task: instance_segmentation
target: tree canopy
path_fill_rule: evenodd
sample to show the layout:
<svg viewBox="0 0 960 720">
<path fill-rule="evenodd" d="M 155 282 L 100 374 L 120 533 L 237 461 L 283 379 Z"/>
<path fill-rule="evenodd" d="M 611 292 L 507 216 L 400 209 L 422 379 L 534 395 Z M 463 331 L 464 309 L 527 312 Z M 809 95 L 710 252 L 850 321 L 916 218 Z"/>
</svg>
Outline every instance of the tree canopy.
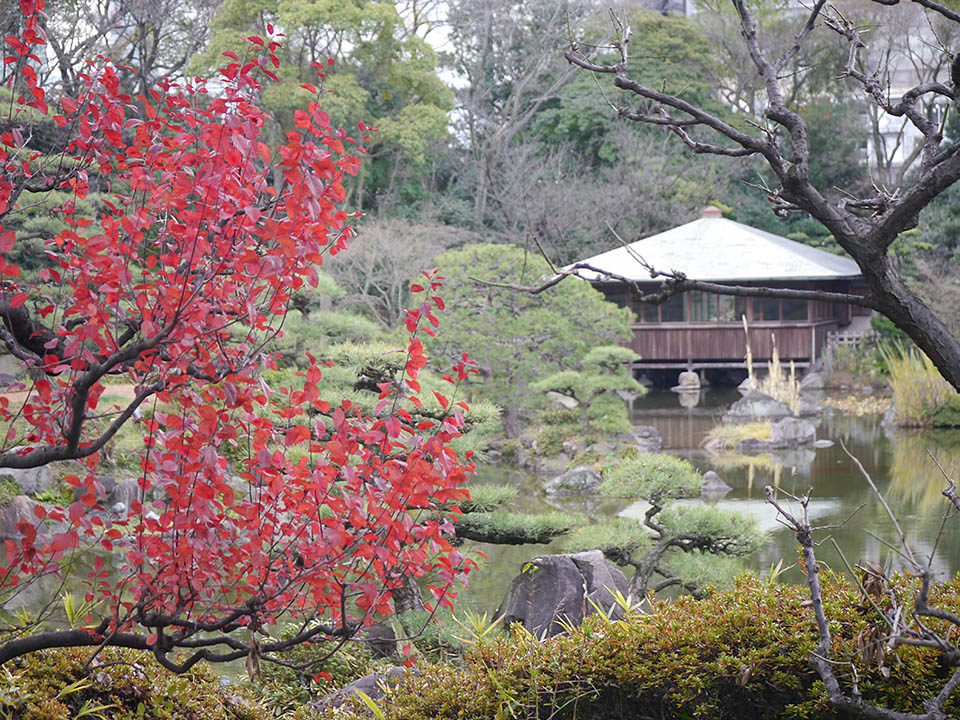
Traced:
<svg viewBox="0 0 960 720">
<path fill-rule="evenodd" d="M 586 283 L 569 283 L 536 298 L 491 283 L 514 282 L 544 277 L 550 269 L 538 253 L 507 245 L 475 245 L 438 255 L 435 262 L 446 279 L 445 298 L 450 325 L 448 331 L 428 340 L 427 347 L 437 356 L 450 361 L 465 351 L 475 358 L 482 382 L 476 384 L 475 393 L 501 405 L 504 428 L 508 436 L 516 436 L 522 409 L 531 405 L 533 382 L 554 372 L 578 368 L 582 359 L 594 346 L 626 341 L 630 336 L 631 312 L 606 301 L 601 293 Z"/>
</svg>

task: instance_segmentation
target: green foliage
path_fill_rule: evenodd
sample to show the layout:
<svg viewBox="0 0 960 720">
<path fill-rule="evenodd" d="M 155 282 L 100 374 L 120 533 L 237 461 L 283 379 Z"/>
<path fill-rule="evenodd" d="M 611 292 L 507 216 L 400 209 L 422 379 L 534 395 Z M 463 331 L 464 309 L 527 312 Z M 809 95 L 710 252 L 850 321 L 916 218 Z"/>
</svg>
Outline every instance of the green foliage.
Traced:
<svg viewBox="0 0 960 720">
<path fill-rule="evenodd" d="M 504 484 L 483 484 L 469 486 L 470 499 L 460 502 L 459 506 L 464 513 L 483 512 L 490 512 L 516 498 L 519 492 L 516 486 Z"/>
<path fill-rule="evenodd" d="M 604 482 L 599 489 L 601 493 L 608 496 L 628 499 L 643 498 L 661 500 L 671 498 L 681 498 L 697 494 L 702 483 L 702 479 L 688 460 L 661 453 L 643 453 L 635 457 L 616 460 L 603 469 Z"/>
<path fill-rule="evenodd" d="M 325 346 L 331 343 L 346 343 L 359 344 L 375 342 L 382 337 L 381 329 L 378 324 L 359 314 L 345 311 L 312 312 L 308 315 L 298 311 L 290 311 L 284 325 L 283 338 L 277 340 L 273 345 L 285 358 L 302 358 L 305 352 L 319 354 Z"/>
<path fill-rule="evenodd" d="M 543 411 L 537 415 L 535 425 L 537 429 L 536 442 L 536 454 L 541 457 L 554 457 L 563 452 L 565 441 L 572 441 L 579 446 L 588 446 L 594 442 L 604 442 L 617 435 L 631 433 L 633 429 L 624 402 L 614 394 L 599 395 L 590 405 L 588 414 L 589 431 L 586 435 L 582 429 L 579 410 L 558 407 Z"/>
<path fill-rule="evenodd" d="M 608 393 L 597 397 L 590 405 L 588 414 L 590 425 L 594 432 L 599 435 L 599 439 L 605 439 L 623 433 L 632 433 L 633 427 L 627 413 L 626 403 L 616 395 Z"/>
<path fill-rule="evenodd" d="M 919 227 L 921 240 L 953 260 L 960 259 L 960 214 L 956 211 L 960 201 L 960 187 L 953 185 L 934 198 L 921 212 L 919 218 Z"/>
<path fill-rule="evenodd" d="M 818 188 L 852 188 L 862 181 L 864 167 L 862 106 L 850 99 L 840 99 L 828 96 L 816 96 L 807 100 L 799 110 L 807 124 L 810 153 L 810 178 Z"/>
<path fill-rule="evenodd" d="M 564 444 L 567 440 L 584 439 L 579 423 L 576 419 L 576 414 L 574 410 L 574 419 L 570 421 L 561 423 L 555 422 L 540 428 L 536 440 L 536 454 L 541 457 L 556 457 L 564 451 Z"/>
<path fill-rule="evenodd" d="M 671 535 L 691 537 L 694 543 L 713 552 L 734 555 L 745 555 L 759 548 L 765 538 L 758 530 L 755 518 L 740 512 L 723 510 L 701 503 L 671 504 L 658 517 L 658 521 Z"/>
<path fill-rule="evenodd" d="M 109 720 L 265 720 L 272 715 L 257 701 L 233 689 L 223 687 L 219 679 L 211 670 L 201 667 L 182 675 L 174 675 L 159 667 L 148 653 L 110 648 L 104 649 L 93 663 L 91 675 L 87 676 L 81 668 L 94 651 L 90 648 L 66 648 L 32 653 L 5 663 L 0 670 L 0 717 L 4 720 L 75 720 L 83 716 Z"/>
<path fill-rule="evenodd" d="M 733 587 L 737 579 L 744 577 L 750 572 L 736 556 L 696 552 L 686 552 L 671 550 L 661 559 L 661 567 L 681 578 L 684 583 L 697 588 L 695 595 L 704 595 L 704 589 L 727 589 Z"/>
<path fill-rule="evenodd" d="M 35 499 L 41 502 L 50 503 L 65 508 L 69 506 L 74 500 L 73 488 L 68 485 L 62 484 L 37 494 Z"/>
<path fill-rule="evenodd" d="M 268 22 L 284 34 L 280 83 L 271 86 L 263 93 L 262 104 L 273 113 L 284 130 L 294 127 L 294 112 L 316 98 L 300 85 L 307 82 L 323 87 L 320 99 L 334 126 L 356 128 L 359 120 L 378 132 L 368 134 L 368 160 L 364 165 L 355 198 L 359 206 L 367 206 L 402 183 L 407 176 L 415 176 L 426 161 L 429 149 L 447 136 L 447 112 L 453 109 L 453 94 L 437 75 L 437 56 L 432 47 L 414 32 L 409 32 L 394 3 L 375 0 L 334 1 L 330 0 L 225 0 L 211 22 L 210 39 L 204 51 L 191 62 L 191 72 L 207 73 L 222 64 L 221 52 L 244 47 L 241 38 L 252 33 L 266 38 Z M 320 64 L 319 71 L 311 66 L 315 61 Z"/>
<path fill-rule="evenodd" d="M 642 396 L 647 390 L 631 376 L 624 365 L 636 359 L 636 355 L 629 349 L 618 346 L 601 346 L 590 349 L 584 356 L 577 370 L 562 370 L 531 384 L 530 389 L 536 392 L 554 392 L 574 400 L 579 408 L 580 422 L 580 431 L 585 435 L 590 432 L 591 406 L 600 398 L 618 391 L 630 391 Z M 625 416 L 621 402 L 619 416 Z"/>
<path fill-rule="evenodd" d="M 829 708 L 823 687 L 808 661 L 817 639 L 802 587 L 767 583 L 743 577 L 730 589 L 701 600 L 683 596 L 673 603 L 657 603 L 649 614 L 630 613 L 621 623 L 594 614 L 581 627 L 541 642 L 523 633 L 503 636 L 481 644 L 459 664 L 440 664 L 423 668 L 423 674 L 399 687 L 381 706 L 388 720 L 488 720 L 492 718 L 542 718 L 596 720 L 621 717 L 723 720 L 801 718 L 836 720 L 841 716 Z M 864 609 L 857 587 L 824 571 L 825 607 L 835 639 L 836 669 L 847 684 L 854 666 L 865 701 L 907 712 L 923 712 L 922 702 L 943 685 L 944 675 L 936 651 L 901 646 L 896 651 L 898 670 L 885 678 L 876 666 L 863 663 L 856 639 L 879 622 Z M 938 588 L 939 602 L 955 611 L 960 608 L 960 578 Z M 957 694 L 944 710 L 949 717 L 960 712 Z M 342 720 L 360 720 L 357 709 L 339 715 Z"/>
<path fill-rule="evenodd" d="M 649 529 L 644 526 L 642 521 L 631 518 L 616 517 L 611 519 L 574 528 L 562 542 L 563 552 L 578 552 L 598 549 L 608 558 L 621 564 L 633 556 L 636 551 L 649 545 Z"/>
<path fill-rule="evenodd" d="M 629 340 L 631 312 L 605 300 L 601 294 L 587 283 L 575 280 L 561 283 L 543 294 L 533 296 L 480 282 L 538 283 L 550 270 L 542 257 L 513 246 L 475 245 L 439 255 L 435 261 L 448 280 L 443 292 L 446 306 L 444 331 L 426 345 L 443 364 L 458 361 L 465 350 L 475 359 L 482 372 L 482 379 L 473 386 L 473 395 L 504 405 L 504 427 L 512 437 L 519 429 L 516 424 L 519 413 L 532 405 L 530 384 L 547 373 L 577 369 L 592 347 Z"/>
<path fill-rule="evenodd" d="M 886 364 L 885 355 L 877 345 L 859 347 L 845 346 L 834 346 L 830 351 L 832 356 L 830 377 L 826 380 L 830 387 L 846 386 L 882 384 L 884 375 L 889 372 Z"/>
<path fill-rule="evenodd" d="M 484 542 L 507 544 L 545 543 L 554 537 L 565 534 L 578 523 L 578 519 L 574 516 L 560 512 L 534 513 L 525 513 L 494 510 L 490 512 L 480 512 L 465 514 L 457 522 L 457 537 Z"/>
<path fill-rule="evenodd" d="M 888 318 L 882 315 L 876 315 L 870 319 L 871 326 L 876 333 L 880 342 L 884 344 L 889 344 L 893 343 L 906 344 L 912 342 L 907 334 L 899 328 Z"/>
<path fill-rule="evenodd" d="M 19 484 L 10 475 L 0 475 L 0 507 L 9 506 L 16 496 L 23 494 L 23 491 Z"/>
<path fill-rule="evenodd" d="M 628 69 L 631 79 L 679 96 L 688 101 L 723 113 L 724 109 L 714 100 L 715 74 L 712 49 L 707 39 L 688 18 L 635 10 L 629 13 L 629 24 L 634 37 L 643 38 L 643 49 L 636 54 L 631 53 Z M 585 73 L 578 73 L 536 117 L 532 132 L 543 137 L 549 137 L 553 143 L 563 140 L 576 149 L 578 155 L 587 155 L 595 165 L 613 165 L 622 160 L 611 136 L 615 127 L 602 103 L 597 102 L 598 91 L 596 79 Z M 596 16 L 590 19 L 582 37 L 588 42 L 593 39 L 603 42 L 610 30 L 608 17 Z M 657 132 L 636 123 L 630 130 L 637 134 Z M 618 61 L 613 55 L 601 55 L 600 61 Z M 664 192 L 672 192 L 675 188 L 665 187 Z"/>
<path fill-rule="evenodd" d="M 883 352 L 889 370 L 893 403 L 896 409 L 898 425 L 918 427 L 960 426 L 960 395 L 943 377 L 928 357 L 916 348 L 907 349 L 897 347 Z"/>
<path fill-rule="evenodd" d="M 348 642 L 330 657 L 325 658 L 333 648 L 333 643 L 324 640 L 298 646 L 284 654 L 284 661 L 293 664 L 313 663 L 303 672 L 269 662 L 261 663 L 261 676 L 242 685 L 246 695 L 257 698 L 272 710 L 274 716 L 280 717 L 361 677 L 383 665 L 385 661 L 376 659 L 361 642 Z"/>
</svg>

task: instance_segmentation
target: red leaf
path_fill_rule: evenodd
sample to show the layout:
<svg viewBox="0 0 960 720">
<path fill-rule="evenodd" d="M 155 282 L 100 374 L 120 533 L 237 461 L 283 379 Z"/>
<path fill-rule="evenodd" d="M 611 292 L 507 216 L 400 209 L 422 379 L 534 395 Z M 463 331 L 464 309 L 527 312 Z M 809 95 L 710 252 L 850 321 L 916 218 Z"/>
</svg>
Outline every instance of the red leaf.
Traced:
<svg viewBox="0 0 960 720">
<path fill-rule="evenodd" d="M 285 441 L 287 446 L 292 446 L 310 439 L 310 432 L 305 426 L 299 425 L 291 428 L 287 431 Z"/>
</svg>

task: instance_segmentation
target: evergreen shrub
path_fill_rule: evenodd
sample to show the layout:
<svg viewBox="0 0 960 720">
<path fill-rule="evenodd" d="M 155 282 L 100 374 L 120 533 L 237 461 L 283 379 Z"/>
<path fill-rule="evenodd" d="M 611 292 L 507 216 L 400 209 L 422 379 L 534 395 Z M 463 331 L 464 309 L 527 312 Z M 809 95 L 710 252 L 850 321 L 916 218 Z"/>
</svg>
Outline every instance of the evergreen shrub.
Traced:
<svg viewBox="0 0 960 720">
<path fill-rule="evenodd" d="M 541 718 L 593 720 L 620 718 L 704 718 L 710 720 L 840 718 L 828 705 L 822 683 L 807 661 L 817 642 L 813 613 L 805 604 L 806 588 L 744 577 L 730 590 L 699 600 L 684 596 L 671 603 L 657 602 L 649 614 L 632 611 L 621 622 L 594 615 L 570 632 L 540 642 L 518 627 L 491 642 L 481 643 L 461 662 L 427 666 L 378 704 L 385 720 L 489 720 L 493 718 Z M 950 670 L 939 663 L 938 653 L 925 648 L 901 647 L 886 656 L 887 678 L 876 664 L 864 664 L 859 643 L 884 624 L 853 584 L 827 571 L 822 573 L 825 607 L 834 634 L 836 669 L 847 684 L 855 667 L 864 700 L 906 712 L 923 712 L 922 702 L 940 690 Z M 960 608 L 960 582 L 957 578 L 937 588 L 935 602 L 955 612 Z M 368 710 L 358 702 L 354 708 L 338 715 L 339 720 L 360 720 Z M 955 718 L 960 710 L 958 693 L 944 710 Z"/>
</svg>

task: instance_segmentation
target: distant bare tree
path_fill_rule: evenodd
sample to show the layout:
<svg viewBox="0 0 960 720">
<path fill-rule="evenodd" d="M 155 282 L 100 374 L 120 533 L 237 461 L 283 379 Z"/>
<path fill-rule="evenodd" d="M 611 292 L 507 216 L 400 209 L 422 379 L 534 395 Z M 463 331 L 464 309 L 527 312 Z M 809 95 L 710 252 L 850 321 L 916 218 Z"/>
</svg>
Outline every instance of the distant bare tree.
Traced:
<svg viewBox="0 0 960 720">
<path fill-rule="evenodd" d="M 396 327 L 403 318 L 409 303 L 409 288 L 423 270 L 432 268 L 434 258 L 445 250 L 471 242 L 476 242 L 476 236 L 467 231 L 439 224 L 417 223 L 401 219 L 370 219 L 358 228 L 358 235 L 347 250 L 336 255 L 325 268 L 348 294 L 339 300 L 340 307 L 354 307 L 365 311 L 387 329 Z"/>
<path fill-rule="evenodd" d="M 511 161 L 491 170 L 490 197 L 500 212 L 496 235 L 505 242 L 522 244 L 526 235 L 535 236 L 549 252 L 551 261 L 564 264 L 609 248 L 613 239 L 606 225 L 622 237 L 639 237 L 666 229 L 680 221 L 695 219 L 700 209 L 720 196 L 727 181 L 718 165 L 705 170 L 701 161 L 677 150 L 670 138 L 651 133 L 639 136 L 629 127 L 621 127 L 608 132 L 607 141 L 621 160 L 615 164 L 597 169 L 577 161 L 570 150 L 562 146 L 546 151 L 542 143 L 534 140 L 514 144 Z"/>
<path fill-rule="evenodd" d="M 136 75 L 131 91 L 144 95 L 160 77 L 180 78 L 192 55 L 202 48 L 207 39 L 210 17 L 223 0 L 59 0 L 46 6 L 48 16 L 45 21 L 47 40 L 56 60 L 45 67 L 52 79 L 58 79 L 69 94 L 77 91 L 78 72 L 84 72 L 84 61 L 101 53 L 118 64 L 133 68 Z"/>
<path fill-rule="evenodd" d="M 960 260 L 948 261 L 934 255 L 925 255 L 915 259 L 916 277 L 910 284 L 919 297 L 942 319 L 954 336 L 960 337 Z"/>
</svg>

